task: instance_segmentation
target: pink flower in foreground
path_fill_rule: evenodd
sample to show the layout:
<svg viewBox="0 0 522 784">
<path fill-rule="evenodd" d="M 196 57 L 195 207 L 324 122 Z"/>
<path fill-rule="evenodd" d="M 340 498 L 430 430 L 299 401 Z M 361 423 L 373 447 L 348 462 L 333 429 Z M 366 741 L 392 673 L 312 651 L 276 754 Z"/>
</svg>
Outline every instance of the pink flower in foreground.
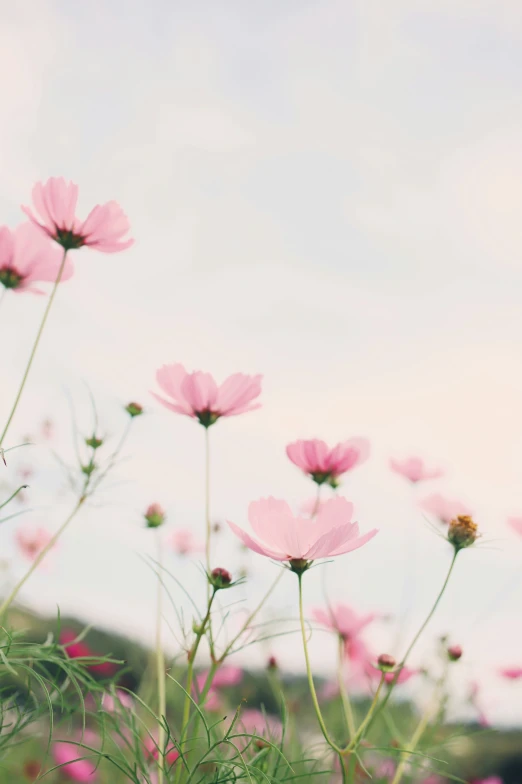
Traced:
<svg viewBox="0 0 522 784">
<path fill-rule="evenodd" d="M 39 217 L 37 218 L 30 208 L 22 206 L 22 209 L 35 225 L 67 250 L 88 246 L 102 252 L 111 253 L 121 251 L 131 246 L 135 240 L 124 238 L 130 228 L 128 220 L 121 208 L 114 200 L 102 205 L 96 205 L 84 221 L 79 220 L 75 215 L 78 195 L 78 186 L 71 182 L 66 182 L 64 178 L 49 178 L 45 184 L 40 182 L 34 185 L 32 193 L 34 208 Z"/>
<path fill-rule="evenodd" d="M 522 678 L 522 667 L 512 667 L 510 668 L 504 668 L 499 671 L 501 676 L 509 680 L 517 680 Z"/>
<path fill-rule="evenodd" d="M 0 227 L 0 282 L 6 289 L 10 289 L 17 293 L 29 292 L 43 295 L 43 291 L 34 286 L 35 283 L 56 281 L 62 259 L 62 252 L 47 239 L 30 223 L 25 223 L 12 230 L 6 227 Z M 67 260 L 60 281 L 70 279 L 73 274 L 74 269 L 71 261 Z"/>
<path fill-rule="evenodd" d="M 412 483 L 416 483 L 422 480 L 437 478 L 442 476 L 444 472 L 440 469 L 427 469 L 422 459 L 418 457 L 412 457 L 401 461 L 393 458 L 390 461 L 390 468 L 395 472 L 409 479 Z"/>
<path fill-rule="evenodd" d="M 336 487 L 338 478 L 342 475 L 367 459 L 370 451 L 369 442 L 362 438 L 353 438 L 330 449 L 324 441 L 318 439 L 308 440 L 299 440 L 286 446 L 287 457 L 306 474 L 312 478 L 318 485 L 328 482 L 331 486 Z"/>
<path fill-rule="evenodd" d="M 294 516 L 288 504 L 273 498 L 262 499 L 249 505 L 248 515 L 250 523 L 254 531 L 265 543 L 261 543 L 233 523 L 228 521 L 230 528 L 247 547 L 255 552 L 278 561 L 289 561 L 296 570 L 303 571 L 308 563 L 318 558 L 325 558 L 343 554 L 359 548 L 376 535 L 377 528 L 360 537 L 358 523 L 350 523 L 353 512 L 353 505 L 344 498 L 338 497 L 328 501 L 319 511 L 314 520 Z"/>
<path fill-rule="evenodd" d="M 173 411 L 196 419 L 206 428 L 213 424 L 222 416 L 235 416 L 259 408 L 261 404 L 251 402 L 261 394 L 261 375 L 250 376 L 239 373 L 229 376 L 219 387 L 210 374 L 199 371 L 188 373 L 181 364 L 163 365 L 156 373 L 157 381 L 162 390 L 170 399 L 166 399 L 153 392 L 153 396 L 164 406 Z"/>
<path fill-rule="evenodd" d="M 177 529 L 172 534 L 169 541 L 176 553 L 180 555 L 186 555 L 203 552 L 204 548 L 203 543 L 196 540 L 191 530 L 187 529 Z"/>
<path fill-rule="evenodd" d="M 461 515 L 472 515 L 471 511 L 464 504 L 457 500 L 448 499 L 440 494 L 432 494 L 419 502 L 419 506 L 426 512 L 438 518 L 442 523 L 449 524 L 450 521 Z"/>
<path fill-rule="evenodd" d="M 34 561 L 46 546 L 48 545 L 52 538 L 52 534 L 44 528 L 39 527 L 31 529 L 28 528 L 17 531 L 15 536 L 18 547 L 25 558 Z"/>
<path fill-rule="evenodd" d="M 508 518 L 508 525 L 517 533 L 521 535 L 522 535 L 522 517 L 510 517 L 512 518 Z"/>
<path fill-rule="evenodd" d="M 60 765 L 60 773 L 63 777 L 72 781 L 81 782 L 94 782 L 98 780 L 98 773 L 96 769 L 98 758 L 93 753 L 82 746 L 88 746 L 93 747 L 97 739 L 93 732 L 86 731 L 83 735 L 79 734 L 77 737 L 77 743 L 58 741 L 53 744 L 52 751 L 54 759 L 56 765 Z M 91 759 L 78 759 L 82 757 L 91 757 Z"/>
</svg>

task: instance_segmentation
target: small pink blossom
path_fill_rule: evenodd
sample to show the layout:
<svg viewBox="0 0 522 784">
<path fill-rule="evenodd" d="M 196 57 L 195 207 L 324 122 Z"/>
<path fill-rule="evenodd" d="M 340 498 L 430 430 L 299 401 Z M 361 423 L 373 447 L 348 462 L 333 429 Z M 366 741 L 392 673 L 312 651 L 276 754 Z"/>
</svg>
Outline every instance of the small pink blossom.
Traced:
<svg viewBox="0 0 522 784">
<path fill-rule="evenodd" d="M 449 524 L 451 520 L 455 519 L 460 515 L 471 515 L 472 513 L 467 506 L 457 500 L 449 499 L 439 494 L 432 494 L 419 502 L 419 506 L 426 512 L 438 518 L 442 523 Z"/>
<path fill-rule="evenodd" d="M 53 537 L 50 532 L 43 528 L 28 528 L 16 531 L 15 537 L 18 547 L 23 556 L 29 560 L 34 561 L 49 544 Z"/>
<path fill-rule="evenodd" d="M 336 488 L 338 478 L 342 475 L 367 459 L 369 455 L 370 448 L 367 439 L 359 438 L 355 438 L 338 444 L 330 449 L 325 442 L 319 439 L 305 440 L 299 440 L 286 446 L 286 452 L 289 459 L 306 474 L 310 476 L 318 485 L 327 482 Z"/>
<path fill-rule="evenodd" d="M 235 416 L 259 408 L 261 404 L 251 402 L 261 394 L 261 375 L 250 376 L 239 373 L 229 376 L 219 387 L 210 374 L 199 371 L 188 373 L 181 364 L 163 365 L 157 372 L 156 377 L 158 384 L 168 399 L 152 392 L 153 396 L 164 406 L 173 411 L 196 419 L 206 428 L 213 424 L 222 416 Z"/>
<path fill-rule="evenodd" d="M 510 527 L 517 533 L 521 535 L 522 535 L 522 517 L 510 517 L 507 522 Z"/>
<path fill-rule="evenodd" d="M 509 668 L 504 668 L 499 671 L 502 676 L 503 677 L 509 680 L 517 680 L 522 678 L 522 667 L 507 667 Z"/>
<path fill-rule="evenodd" d="M 121 208 L 114 200 L 102 205 L 96 205 L 83 222 L 76 217 L 76 210 L 78 194 L 78 186 L 71 182 L 66 182 L 64 178 L 49 178 L 46 184 L 39 182 L 34 185 L 32 193 L 34 208 L 39 217 L 38 219 L 29 207 L 21 206 L 24 212 L 37 227 L 67 250 L 88 246 L 102 252 L 109 253 L 121 251 L 131 246 L 135 240 L 124 238 L 130 228 L 128 220 Z"/>
<path fill-rule="evenodd" d="M 266 544 L 262 544 L 232 522 L 228 521 L 230 528 L 247 547 L 255 552 L 278 561 L 311 561 L 316 559 L 337 556 L 359 548 L 365 544 L 377 534 L 377 528 L 360 537 L 358 523 L 352 523 L 353 505 L 341 496 L 328 501 L 319 511 L 315 519 L 295 517 L 287 503 L 273 498 L 262 499 L 249 505 L 248 517 L 253 530 Z"/>
<path fill-rule="evenodd" d="M 95 734 L 89 731 L 85 731 L 83 735 L 77 733 L 76 742 L 70 742 L 58 741 L 53 744 L 52 751 L 56 766 L 60 765 L 60 773 L 63 777 L 72 781 L 81 782 L 94 782 L 98 780 L 98 771 L 95 769 L 99 758 L 82 746 L 88 746 L 93 747 L 97 740 Z M 91 759 L 78 759 L 82 757 L 91 757 Z"/>
<path fill-rule="evenodd" d="M 188 555 L 203 552 L 204 548 L 204 544 L 195 538 L 193 532 L 188 529 L 177 529 L 171 534 L 169 541 L 175 552 L 180 555 Z"/>
<path fill-rule="evenodd" d="M 147 735 L 144 741 L 145 752 L 146 756 L 149 761 L 153 760 L 157 761 L 160 755 L 160 751 L 158 745 L 158 736 L 153 731 L 152 735 Z M 171 742 L 166 751 L 165 756 L 165 760 L 167 767 L 172 766 L 180 756 L 179 752 L 175 746 Z"/>
<path fill-rule="evenodd" d="M 395 472 L 405 477 L 413 483 L 417 483 L 419 481 L 441 477 L 444 473 L 441 469 L 428 469 L 423 460 L 419 457 L 413 457 L 403 460 L 399 460 L 392 458 L 390 461 L 390 468 Z"/>
<path fill-rule="evenodd" d="M 34 286 L 35 283 L 56 281 L 62 260 L 62 254 L 58 248 L 41 234 L 31 223 L 23 223 L 13 230 L 6 227 L 0 227 L 0 282 L 4 287 L 12 290 L 16 293 L 30 292 L 36 294 L 43 294 L 43 291 Z M 62 282 L 71 278 L 74 270 L 72 262 L 67 259 L 61 277 Z"/>
</svg>

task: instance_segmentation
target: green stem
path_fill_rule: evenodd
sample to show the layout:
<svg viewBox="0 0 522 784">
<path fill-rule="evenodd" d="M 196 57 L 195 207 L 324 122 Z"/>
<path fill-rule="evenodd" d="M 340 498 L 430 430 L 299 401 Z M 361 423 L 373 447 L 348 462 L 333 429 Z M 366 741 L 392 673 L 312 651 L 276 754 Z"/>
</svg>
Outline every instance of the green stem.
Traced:
<svg viewBox="0 0 522 784">
<path fill-rule="evenodd" d="M 417 746 L 429 723 L 433 711 L 429 710 L 424 714 L 415 731 L 408 746 L 408 751 L 402 752 L 399 763 L 396 770 L 393 778 L 390 784 L 399 784 L 402 778 L 409 755 L 414 752 Z"/>
<path fill-rule="evenodd" d="M 330 737 L 323 718 L 316 693 L 310 662 L 307 643 L 303 604 L 302 575 L 298 574 L 299 598 L 299 609 L 303 648 L 305 657 L 306 669 L 310 693 L 317 719 L 324 737 L 327 743 L 337 754 L 341 756 L 343 751 Z"/>
<path fill-rule="evenodd" d="M 373 699 L 367 714 L 360 726 L 355 735 L 346 749 L 345 752 L 351 751 L 356 749 L 363 737 L 366 730 L 374 716 L 382 688 L 385 681 L 385 676 L 382 672 L 379 684 L 374 695 Z"/>
<path fill-rule="evenodd" d="M 48 553 L 54 546 L 62 534 L 76 515 L 87 498 L 83 492 L 78 501 L 69 515 L 47 544 L 41 551 L 35 559 L 26 573 L 14 587 L 11 592 L 0 607 L 0 620 L 4 617 L 6 612 L 18 594 L 20 590 L 34 572 L 38 567 Z"/>
<path fill-rule="evenodd" d="M 457 556 L 459 551 L 455 549 L 453 555 L 445 580 L 428 615 L 413 639 L 396 671 L 394 678 L 391 682 L 388 690 L 381 704 L 375 714 L 374 718 L 376 718 L 386 705 L 397 682 L 401 671 L 405 665 L 414 647 L 433 616 L 440 602 L 448 584 L 455 565 Z"/>
<path fill-rule="evenodd" d="M 227 646 L 225 650 L 218 660 L 218 663 L 222 663 L 230 652 L 237 641 L 245 632 L 264 605 L 281 579 L 285 571 L 282 569 L 257 607 L 249 616 L 239 631 Z"/>
<path fill-rule="evenodd" d="M 339 635 L 338 662 L 338 681 L 342 704 L 344 711 L 350 739 L 354 737 L 356 732 L 353 711 L 345 683 L 343 667 L 345 659 L 345 646 L 344 641 Z"/>
<path fill-rule="evenodd" d="M 211 542 L 211 532 L 210 509 L 210 454 L 209 429 L 205 427 L 205 511 L 206 533 L 206 543 L 205 547 L 207 572 L 210 574 L 211 569 L 210 564 L 211 550 L 210 552 Z"/>
<path fill-rule="evenodd" d="M 193 682 L 194 668 L 194 664 L 199 645 L 204 635 L 208 621 L 209 623 L 211 608 L 216 592 L 214 589 L 209 600 L 206 614 L 203 620 L 197 630 L 196 637 L 193 645 L 188 654 L 188 665 L 186 687 L 185 689 L 187 693 L 185 697 L 180 739 L 180 744 L 183 742 L 186 731 L 187 731 L 190 717 L 191 697 Z"/>
<path fill-rule="evenodd" d="M 24 389 L 38 346 L 52 305 L 57 291 L 58 285 L 61 280 L 66 262 L 67 250 L 64 249 L 62 260 L 54 286 L 48 300 L 46 308 L 31 351 L 27 365 L 12 408 L 5 426 L 0 438 L 0 446 L 2 446 L 12 420 L 16 411 Z"/>
<path fill-rule="evenodd" d="M 159 726 L 158 735 L 158 784 L 163 784 L 163 770 L 165 749 L 166 733 L 164 721 L 166 723 L 166 694 L 165 661 L 162 643 L 162 598 L 163 588 L 161 572 L 162 553 L 160 532 L 158 528 L 157 532 L 158 568 L 157 619 L 156 617 L 156 664 L 157 674 Z"/>
</svg>

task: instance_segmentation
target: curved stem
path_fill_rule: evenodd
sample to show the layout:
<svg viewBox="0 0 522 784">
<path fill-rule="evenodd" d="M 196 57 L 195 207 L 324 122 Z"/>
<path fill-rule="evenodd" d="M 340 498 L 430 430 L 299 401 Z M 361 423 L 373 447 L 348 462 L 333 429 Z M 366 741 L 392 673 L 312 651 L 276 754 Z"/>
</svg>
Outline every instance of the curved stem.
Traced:
<svg viewBox="0 0 522 784">
<path fill-rule="evenodd" d="M 158 714 L 160 720 L 158 734 L 158 784 L 163 784 L 163 771 L 166 734 L 164 722 L 166 722 L 166 695 L 165 672 L 165 661 L 162 643 L 162 599 L 163 587 L 161 574 L 162 562 L 162 557 L 161 536 L 158 528 L 157 533 L 157 556 L 159 569 L 158 576 L 157 610 L 156 625 L 156 663 L 158 695 Z"/>
<path fill-rule="evenodd" d="M 399 763 L 396 770 L 393 778 L 390 784 L 399 784 L 402 778 L 408 758 L 410 753 L 415 751 L 417 746 L 429 723 L 432 714 L 431 710 L 426 711 L 418 725 L 408 745 L 408 751 L 402 752 Z"/>
<path fill-rule="evenodd" d="M 355 750 L 362 739 L 367 728 L 374 717 L 376 709 L 382 688 L 385 681 L 385 676 L 382 672 L 379 684 L 374 695 L 372 702 L 365 718 L 361 724 L 355 735 L 345 751 L 350 751 Z"/>
<path fill-rule="evenodd" d="M 6 435 L 18 406 L 41 338 L 47 319 L 57 291 L 58 285 L 62 277 L 66 261 L 67 251 L 64 249 L 62 260 L 54 286 L 48 300 L 47 305 L 30 354 L 29 359 L 12 408 L 3 431 L 0 437 L 0 447 L 3 443 Z"/>
<path fill-rule="evenodd" d="M 342 750 L 330 737 L 323 718 L 316 693 L 309 657 L 303 606 L 302 575 L 298 574 L 299 598 L 299 610 L 302 638 L 309 688 L 316 716 L 323 735 L 328 744 L 338 755 L 342 755 Z"/>
<path fill-rule="evenodd" d="M 401 662 L 398 666 L 393 680 L 391 682 L 388 690 L 381 704 L 375 714 L 374 719 L 384 709 L 398 680 L 400 673 L 418 640 L 424 631 L 434 614 L 440 602 L 448 584 L 455 565 L 457 556 L 459 551 L 455 549 L 453 555 L 445 580 L 428 615 L 410 644 Z"/>
<path fill-rule="evenodd" d="M 341 699 L 344 711 L 350 739 L 354 737 L 356 732 L 353 711 L 345 683 L 343 668 L 345 656 L 344 655 L 344 640 L 339 636 L 338 663 L 338 680 Z"/>
<path fill-rule="evenodd" d="M 44 548 L 40 552 L 26 573 L 16 585 L 8 596 L 0 606 L 0 620 L 3 618 L 6 612 L 18 594 L 20 590 L 37 568 L 51 549 L 53 548 L 57 541 L 73 519 L 87 498 L 84 492 L 69 515 Z"/>
</svg>

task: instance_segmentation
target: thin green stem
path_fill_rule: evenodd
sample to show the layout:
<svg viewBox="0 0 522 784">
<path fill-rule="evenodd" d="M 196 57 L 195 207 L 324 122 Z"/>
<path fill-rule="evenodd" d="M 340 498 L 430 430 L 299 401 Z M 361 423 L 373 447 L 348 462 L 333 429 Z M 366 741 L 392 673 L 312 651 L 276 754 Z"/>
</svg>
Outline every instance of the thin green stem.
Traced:
<svg viewBox="0 0 522 784">
<path fill-rule="evenodd" d="M 208 426 L 205 430 L 205 511 L 206 533 L 206 543 L 205 548 L 207 572 L 210 574 L 211 569 L 210 565 L 211 553 L 211 531 L 210 508 L 210 452 L 209 429 Z"/>
<path fill-rule="evenodd" d="M 338 669 L 337 674 L 340 693 L 350 739 L 354 737 L 356 732 L 353 711 L 346 687 L 344 674 L 345 652 L 345 644 L 343 639 L 339 635 L 338 652 Z"/>
<path fill-rule="evenodd" d="M 305 657 L 306 669 L 310 693 L 317 719 L 323 735 L 327 743 L 338 755 L 342 755 L 342 749 L 331 739 L 325 724 L 319 704 L 316 692 L 310 663 L 307 640 L 303 606 L 302 576 L 300 573 L 298 576 L 299 600 L 299 609 L 303 648 Z"/>
<path fill-rule="evenodd" d="M 432 710 L 430 709 L 425 712 L 418 725 L 408 745 L 408 751 L 403 751 L 401 754 L 399 763 L 396 769 L 395 774 L 390 784 L 399 784 L 403 776 L 410 753 L 414 752 L 424 733 L 430 721 L 432 714 Z"/>
<path fill-rule="evenodd" d="M 375 713 L 382 688 L 385 681 L 385 676 L 382 672 L 381 678 L 366 716 L 360 726 L 350 743 L 344 751 L 347 752 L 355 750 L 362 739 L 366 730 L 373 718 Z"/>
<path fill-rule="evenodd" d="M 158 714 L 159 718 L 158 743 L 158 784 L 163 784 L 163 773 L 166 733 L 164 721 L 166 723 L 166 692 L 165 661 L 162 640 L 162 602 L 163 586 L 161 573 L 162 565 L 162 551 L 160 529 L 157 529 L 157 556 L 159 569 L 158 574 L 157 610 L 156 625 L 156 662 L 158 697 Z"/>
<path fill-rule="evenodd" d="M 46 306 L 43 317 L 34 342 L 25 371 L 22 378 L 15 400 L 3 431 L 0 437 L 0 446 L 2 446 L 12 420 L 16 411 L 24 389 L 44 328 L 60 282 L 62 277 L 66 260 L 67 252 L 64 248 L 63 256 L 56 280 Z"/>
<path fill-rule="evenodd" d="M 0 504 L 0 509 L 4 508 L 4 507 L 10 503 L 10 501 L 14 499 L 18 494 L 20 492 L 28 487 L 28 485 L 21 485 L 8 497 L 5 501 Z"/>
<path fill-rule="evenodd" d="M 414 647 L 433 616 L 440 602 L 448 584 L 455 565 L 457 556 L 459 551 L 455 548 L 450 565 L 443 584 L 429 613 L 425 620 L 411 642 L 401 662 L 398 666 L 394 677 L 389 686 L 389 688 L 381 704 L 375 714 L 374 719 L 379 715 L 386 705 L 397 682 L 401 671 L 405 665 Z"/>
<path fill-rule="evenodd" d="M 227 646 L 224 652 L 219 658 L 218 663 L 223 662 L 226 657 L 230 652 L 237 641 L 248 628 L 254 619 L 260 611 L 278 584 L 286 570 L 281 570 L 277 577 L 254 611 L 249 616 L 239 631 Z"/>
<path fill-rule="evenodd" d="M 62 534 L 69 525 L 80 509 L 86 499 L 86 495 L 83 492 L 69 515 L 44 548 L 40 552 L 33 562 L 28 570 L 18 583 L 14 587 L 8 596 L 0 606 L 0 619 L 4 618 L 5 614 L 23 586 L 31 576 L 49 552 L 54 546 Z"/>
</svg>

